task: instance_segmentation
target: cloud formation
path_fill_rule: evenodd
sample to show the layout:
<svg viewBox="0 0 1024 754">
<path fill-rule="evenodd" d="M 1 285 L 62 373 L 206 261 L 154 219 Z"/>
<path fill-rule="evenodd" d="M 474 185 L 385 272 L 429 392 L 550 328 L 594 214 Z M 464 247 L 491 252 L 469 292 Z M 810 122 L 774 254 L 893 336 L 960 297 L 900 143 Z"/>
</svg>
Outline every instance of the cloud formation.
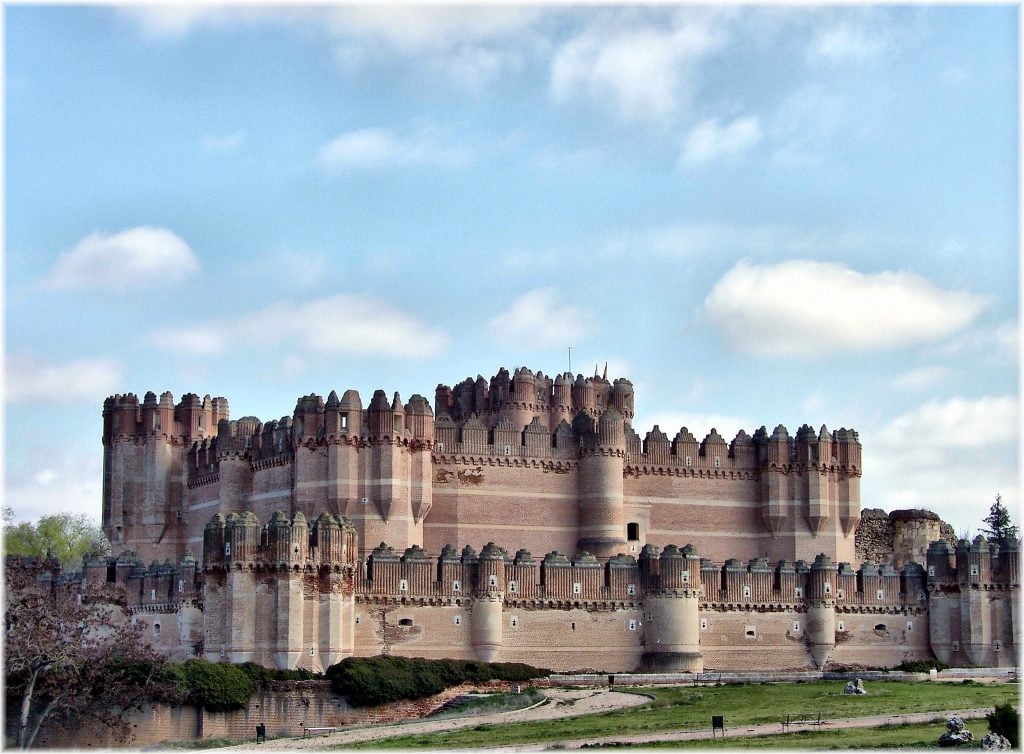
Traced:
<svg viewBox="0 0 1024 754">
<path fill-rule="evenodd" d="M 717 119 L 708 119 L 695 126 L 688 134 L 680 163 L 702 163 L 721 158 L 733 158 L 757 145 L 762 137 L 758 116 L 747 116 L 737 118 L 725 125 L 719 125 Z"/>
<path fill-rule="evenodd" d="M 698 64 L 723 42 L 722 28 L 710 21 L 710 16 L 689 15 L 676 17 L 673 25 L 615 21 L 595 24 L 560 45 L 554 55 L 551 66 L 551 91 L 556 101 L 564 102 L 579 98 L 592 100 L 610 108 L 626 121 L 662 121 L 676 114 L 692 98 Z"/>
<path fill-rule="evenodd" d="M 229 134 L 215 136 L 211 135 L 204 137 L 201 141 L 201 146 L 204 151 L 209 152 L 227 152 L 238 148 L 242 143 L 245 137 L 245 130 L 239 130 Z"/>
<path fill-rule="evenodd" d="M 812 40 L 807 55 L 808 62 L 843 63 L 861 61 L 874 57 L 885 51 L 889 43 L 889 33 L 881 26 L 847 19 L 819 31 Z"/>
<path fill-rule="evenodd" d="M 102 456 L 97 442 L 96 452 L 84 453 L 56 450 L 49 446 L 33 456 L 42 466 L 35 464 L 9 464 L 5 488 L 5 505 L 13 507 L 16 521 L 37 520 L 40 516 L 63 513 L 84 514 L 98 523 L 102 504 Z"/>
<path fill-rule="evenodd" d="M 971 399 L 960 397 L 931 401 L 898 416 L 875 430 L 867 429 L 860 434 L 864 448 L 865 490 L 862 505 L 887 509 L 919 507 L 931 509 L 960 526 L 979 526 L 997 492 L 1001 492 L 1008 505 L 1015 506 L 1020 498 L 1016 465 L 1019 422 L 1019 406 L 1016 396 L 1004 395 Z M 972 473 L 978 469 L 985 469 L 983 474 Z"/>
<path fill-rule="evenodd" d="M 108 395 L 116 391 L 122 379 L 122 370 L 116 362 L 102 358 L 83 359 L 57 364 L 47 364 L 31 356 L 21 355 L 9 358 L 6 363 L 5 376 L 5 398 L 7 402 L 17 402 L 33 400 L 44 400 L 48 402 L 92 401 L 99 402 Z"/>
<path fill-rule="evenodd" d="M 436 136 L 425 129 L 404 138 L 385 128 L 363 128 L 343 133 L 321 147 L 316 158 L 317 163 L 328 170 L 372 169 L 423 164 L 432 165 L 462 165 L 469 161 L 470 153 L 466 148 L 442 143 Z"/>
<path fill-rule="evenodd" d="M 517 298 L 508 309 L 493 317 L 488 324 L 489 331 L 499 340 L 516 346 L 541 348 L 558 346 L 567 347 L 581 341 L 593 332 L 592 316 L 589 311 L 562 300 L 557 290 L 553 288 L 543 288 L 530 291 Z"/>
<path fill-rule="evenodd" d="M 152 334 L 150 340 L 155 344 L 201 355 L 215 355 L 234 347 L 261 347 L 286 343 L 309 353 L 371 355 L 419 358 L 433 356 L 447 348 L 450 339 L 443 331 L 419 321 L 384 302 L 364 294 L 338 294 L 301 303 L 277 303 L 244 316 L 227 318 L 221 321 L 167 329 Z"/>
<path fill-rule="evenodd" d="M 111 235 L 95 232 L 80 241 L 70 250 L 60 254 L 47 277 L 43 281 L 43 286 L 53 290 L 63 290 L 91 288 L 121 290 L 134 285 L 149 285 L 154 282 L 173 283 L 186 279 L 199 271 L 199 262 L 189 245 L 172 231 L 164 228 L 141 226 L 122 231 Z"/>
<path fill-rule="evenodd" d="M 985 305 L 984 298 L 967 292 L 941 290 L 917 275 L 899 272 L 861 273 L 836 263 L 795 260 L 772 265 L 756 266 L 741 260 L 717 281 L 703 303 L 707 319 L 733 348 L 757 354 L 807 356 L 837 351 L 884 349 L 937 340 L 952 334 L 969 324 Z"/>
</svg>

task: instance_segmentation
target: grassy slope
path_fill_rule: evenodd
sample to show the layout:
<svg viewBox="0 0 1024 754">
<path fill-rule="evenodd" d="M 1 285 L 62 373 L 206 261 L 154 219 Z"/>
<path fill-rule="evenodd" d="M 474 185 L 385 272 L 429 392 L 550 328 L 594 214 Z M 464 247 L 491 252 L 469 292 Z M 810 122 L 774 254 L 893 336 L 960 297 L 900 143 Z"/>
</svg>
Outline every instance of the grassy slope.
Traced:
<svg viewBox="0 0 1024 754">
<path fill-rule="evenodd" d="M 694 689 L 682 687 L 641 689 L 656 697 L 650 704 L 627 710 L 556 720 L 482 726 L 445 733 L 402 736 L 361 744 L 350 748 L 406 748 L 435 747 L 455 749 L 485 746 L 567 740 L 696 728 L 709 728 L 712 714 L 724 714 L 726 727 L 780 721 L 788 712 L 802 717 L 821 715 L 824 720 L 879 714 L 934 711 L 956 708 L 989 707 L 1009 701 L 1016 703 L 1018 692 L 1017 684 L 962 685 L 922 682 L 869 682 L 866 686 L 870 693 L 865 696 L 843 695 L 843 681 L 826 682 L 719 686 Z"/>
</svg>

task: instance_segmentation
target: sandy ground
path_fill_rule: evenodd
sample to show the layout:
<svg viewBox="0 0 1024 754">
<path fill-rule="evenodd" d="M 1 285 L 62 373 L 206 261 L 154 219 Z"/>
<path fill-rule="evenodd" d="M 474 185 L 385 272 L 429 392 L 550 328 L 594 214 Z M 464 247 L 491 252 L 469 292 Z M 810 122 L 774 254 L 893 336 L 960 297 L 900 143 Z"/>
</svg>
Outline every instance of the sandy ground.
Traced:
<svg viewBox="0 0 1024 754">
<path fill-rule="evenodd" d="M 302 739 L 274 739 L 267 742 L 265 749 L 281 750 L 333 748 L 344 745 L 396 736 L 455 730 L 479 725 L 542 720 L 583 715 L 642 705 L 651 700 L 647 696 L 597 689 L 569 690 L 547 689 L 543 692 L 551 701 L 531 709 L 462 718 L 454 718 L 432 721 L 428 720 L 391 725 L 349 729 L 326 735 Z M 225 750 L 235 749 L 252 750 L 254 744 L 246 744 L 222 748 Z"/>
</svg>

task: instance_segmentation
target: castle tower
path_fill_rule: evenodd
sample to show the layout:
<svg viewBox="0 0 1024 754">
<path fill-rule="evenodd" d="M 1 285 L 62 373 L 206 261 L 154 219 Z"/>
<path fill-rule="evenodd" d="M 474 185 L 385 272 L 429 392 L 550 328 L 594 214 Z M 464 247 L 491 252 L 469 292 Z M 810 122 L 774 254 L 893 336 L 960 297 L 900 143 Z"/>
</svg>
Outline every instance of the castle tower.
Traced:
<svg viewBox="0 0 1024 754">
<path fill-rule="evenodd" d="M 502 609 L 505 587 L 505 555 L 492 541 L 483 548 L 478 558 L 477 577 L 472 603 L 471 629 L 472 645 L 479 660 L 486 662 L 493 662 L 497 660 L 502 644 L 503 630 Z"/>
<path fill-rule="evenodd" d="M 253 512 L 227 514 L 224 531 L 224 552 L 223 561 L 226 571 L 224 609 L 225 620 L 224 635 L 224 652 L 228 661 L 236 664 L 254 660 L 256 647 L 256 615 L 251 606 L 256 588 L 255 577 L 255 565 L 259 556 L 260 542 L 260 525 Z"/>
<path fill-rule="evenodd" d="M 623 465 L 625 458 L 625 439 L 623 418 L 615 408 L 611 407 L 604 412 L 597 423 L 596 432 L 583 436 L 578 480 L 579 488 L 579 538 L 576 551 L 587 551 L 600 558 L 608 558 L 626 549 L 623 501 Z"/>
<path fill-rule="evenodd" d="M 810 578 L 808 584 L 807 635 L 813 660 L 819 670 L 823 669 L 835 645 L 836 620 L 835 615 L 835 600 L 837 568 L 825 554 L 819 554 L 815 559 L 810 570 Z"/>
<path fill-rule="evenodd" d="M 675 545 L 668 545 L 662 550 L 659 560 L 660 582 L 659 587 L 646 593 L 644 605 L 649 617 L 645 632 L 645 650 L 641 662 L 641 670 L 649 672 L 703 672 L 703 658 L 700 650 L 699 603 L 701 595 L 701 562 L 693 547 L 688 544 L 681 552 Z"/>
</svg>

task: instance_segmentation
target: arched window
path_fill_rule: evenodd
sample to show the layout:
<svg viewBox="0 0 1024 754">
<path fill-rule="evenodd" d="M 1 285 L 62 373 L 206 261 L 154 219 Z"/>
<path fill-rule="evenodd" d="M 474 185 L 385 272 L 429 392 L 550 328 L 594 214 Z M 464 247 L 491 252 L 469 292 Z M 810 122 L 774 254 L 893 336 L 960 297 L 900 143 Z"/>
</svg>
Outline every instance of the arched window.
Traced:
<svg viewBox="0 0 1024 754">
<path fill-rule="evenodd" d="M 631 522 L 627 524 L 627 541 L 638 541 L 640 538 L 640 532 L 639 523 L 635 522 Z"/>
</svg>

